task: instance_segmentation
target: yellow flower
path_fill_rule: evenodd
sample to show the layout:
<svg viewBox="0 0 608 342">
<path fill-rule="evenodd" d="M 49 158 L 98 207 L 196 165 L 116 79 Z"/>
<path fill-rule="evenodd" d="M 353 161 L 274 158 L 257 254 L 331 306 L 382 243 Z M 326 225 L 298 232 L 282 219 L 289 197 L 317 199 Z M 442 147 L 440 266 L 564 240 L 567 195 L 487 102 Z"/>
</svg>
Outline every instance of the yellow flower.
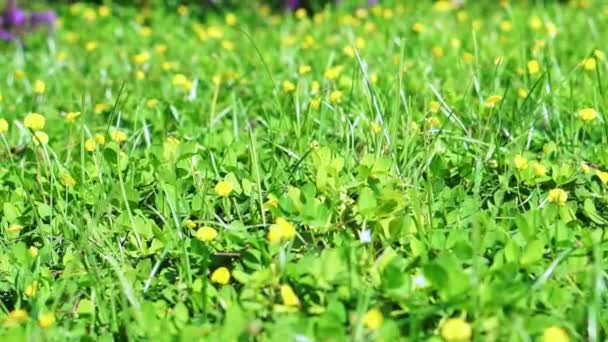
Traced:
<svg viewBox="0 0 608 342">
<path fill-rule="evenodd" d="M 28 312 L 22 309 L 16 309 L 10 312 L 9 312 L 7 316 L 5 317 L 4 324 L 8 326 L 15 326 L 19 325 L 29 319 L 29 315 Z"/>
<path fill-rule="evenodd" d="M 48 144 L 49 139 L 48 135 L 45 132 L 41 131 L 36 131 L 34 134 L 34 138 L 33 140 L 36 145 L 44 145 Z"/>
<path fill-rule="evenodd" d="M 428 106 L 428 110 L 433 114 L 438 113 L 441 108 L 441 104 L 439 102 L 435 101 L 431 101 L 426 105 Z"/>
<path fill-rule="evenodd" d="M 221 197 L 228 197 L 233 190 L 233 184 L 228 181 L 225 180 L 218 182 L 215 187 L 214 190 L 217 195 Z"/>
<path fill-rule="evenodd" d="M 191 229 L 193 229 L 197 227 L 197 223 L 194 221 L 190 219 L 187 219 L 184 224 L 186 228 Z"/>
<path fill-rule="evenodd" d="M 28 249 L 28 252 L 31 257 L 34 258 L 38 255 L 38 248 L 34 246 L 30 246 Z"/>
<path fill-rule="evenodd" d="M 0 118 L 0 134 L 8 132 L 9 126 L 9 124 L 7 120 L 3 118 Z"/>
<path fill-rule="evenodd" d="M 533 165 L 533 170 L 536 177 L 540 177 L 545 176 L 546 172 L 546 167 L 542 165 L 542 164 L 538 162 L 534 162 Z"/>
<path fill-rule="evenodd" d="M 305 19 L 307 17 L 307 13 L 305 8 L 300 8 L 296 10 L 294 14 L 295 14 L 296 18 L 300 19 L 301 20 Z"/>
<path fill-rule="evenodd" d="M 320 88 L 320 83 L 317 81 L 313 81 L 311 85 L 311 93 L 313 94 L 317 94 L 319 92 Z"/>
<path fill-rule="evenodd" d="M 55 315 L 51 312 L 47 312 L 49 313 L 42 314 L 39 318 L 38 322 L 40 327 L 43 329 L 47 329 L 52 326 L 55 322 Z"/>
<path fill-rule="evenodd" d="M 454 9 L 454 4 L 453 6 L 452 2 L 445 0 L 437 0 L 433 5 L 434 10 L 438 11 L 439 12 L 446 12 L 450 11 Z"/>
<path fill-rule="evenodd" d="M 277 218 L 276 222 L 269 227 L 269 231 L 267 237 L 267 238 L 272 245 L 279 242 L 293 239 L 295 237 L 296 233 L 295 227 L 284 218 Z"/>
<path fill-rule="evenodd" d="M 107 106 L 105 103 L 99 103 L 94 106 L 93 111 L 95 114 L 99 114 L 106 110 Z"/>
<path fill-rule="evenodd" d="M 167 45 L 163 44 L 157 44 L 154 48 L 155 52 L 161 55 L 165 53 L 167 50 Z"/>
<path fill-rule="evenodd" d="M 581 120 L 585 122 L 587 122 L 595 120 L 598 116 L 598 112 L 591 108 L 585 108 L 578 111 L 577 110 L 576 116 Z"/>
<path fill-rule="evenodd" d="M 150 58 L 150 56 L 149 52 L 145 51 L 143 52 L 142 52 L 133 56 L 132 58 L 133 62 L 137 65 L 141 65 L 146 63 Z"/>
<path fill-rule="evenodd" d="M 66 61 L 68 57 L 68 54 L 64 51 L 59 51 L 58 53 L 57 51 L 56 57 L 57 61 L 62 62 Z"/>
<path fill-rule="evenodd" d="M 74 122 L 81 114 L 80 112 L 69 112 L 67 113 L 66 114 L 66 121 L 70 123 Z"/>
<path fill-rule="evenodd" d="M 237 18 L 234 14 L 230 13 L 227 13 L 225 17 L 225 20 L 226 24 L 230 26 L 234 26 L 237 22 Z"/>
<path fill-rule="evenodd" d="M 417 22 L 413 24 L 412 29 L 415 33 L 421 33 L 425 30 L 425 26 L 421 23 L 419 22 Z"/>
<path fill-rule="evenodd" d="M 45 118 L 41 114 L 35 113 L 29 113 L 24 119 L 24 126 L 33 130 L 40 130 L 44 128 L 45 124 Z"/>
<path fill-rule="evenodd" d="M 112 140 L 120 144 L 121 143 L 125 142 L 127 139 L 127 135 L 124 131 L 120 130 L 111 130 L 110 132 L 110 136 Z"/>
<path fill-rule="evenodd" d="M 299 307 L 300 303 L 299 299 L 293 290 L 290 285 L 286 284 L 282 285 L 281 284 L 280 292 L 282 300 L 284 305 L 288 307 Z"/>
<path fill-rule="evenodd" d="M 23 70 L 19 69 L 16 69 L 14 73 L 14 78 L 18 80 L 23 80 L 25 77 L 25 72 Z"/>
<path fill-rule="evenodd" d="M 363 319 L 363 323 L 367 329 L 372 330 L 377 330 L 382 326 L 384 318 L 382 313 L 379 309 L 375 308 L 372 308 L 374 309 L 370 309 L 364 316 Z"/>
<path fill-rule="evenodd" d="M 519 154 L 515 156 L 513 162 L 516 169 L 522 171 L 520 170 L 524 170 L 528 168 L 528 161 L 523 155 Z"/>
<path fill-rule="evenodd" d="M 93 22 L 95 21 L 97 17 L 97 13 L 92 9 L 88 8 L 82 13 L 83 19 L 89 22 Z"/>
<path fill-rule="evenodd" d="M 263 205 L 263 209 L 266 211 L 271 209 L 272 208 L 277 208 L 279 204 L 279 201 L 274 195 L 270 194 L 266 197 L 268 198 L 266 202 Z"/>
<path fill-rule="evenodd" d="M 528 92 L 527 90 L 523 88 L 519 88 L 517 91 L 518 92 L 518 96 L 521 98 L 526 98 L 528 96 Z"/>
<path fill-rule="evenodd" d="M 33 281 L 30 285 L 26 286 L 25 290 L 24 291 L 24 295 L 27 297 L 34 297 L 37 291 L 37 287 L 38 285 L 36 281 Z"/>
<path fill-rule="evenodd" d="M 469 341 L 472 336 L 472 329 L 469 323 L 464 320 L 460 318 L 451 318 L 446 320 L 441 327 L 441 336 L 447 341 Z"/>
<path fill-rule="evenodd" d="M 211 275 L 211 281 L 218 284 L 223 285 L 229 283 L 231 276 L 230 271 L 225 267 L 219 267 L 218 269 L 214 270 L 212 274 Z"/>
<path fill-rule="evenodd" d="M 338 90 L 335 90 L 331 92 L 329 96 L 329 102 L 333 104 L 336 104 L 340 102 L 343 94 L 342 92 Z"/>
<path fill-rule="evenodd" d="M 441 58 L 444 57 L 445 53 L 444 50 L 441 46 L 437 46 L 437 45 L 432 47 L 432 52 L 433 56 L 437 58 Z"/>
<path fill-rule="evenodd" d="M 180 16 L 186 16 L 189 12 L 189 10 L 187 6 L 183 5 L 179 5 L 177 8 L 177 11 Z"/>
<path fill-rule="evenodd" d="M 324 78 L 331 81 L 334 80 L 336 80 L 341 74 L 342 70 L 342 66 L 335 66 L 326 70 L 324 74 Z"/>
<path fill-rule="evenodd" d="M 427 120 L 429 127 L 434 128 L 439 127 L 441 123 L 439 119 L 435 116 L 432 116 Z"/>
<path fill-rule="evenodd" d="M 96 150 L 97 146 L 97 144 L 94 138 L 89 138 L 85 141 L 85 145 L 84 146 L 86 151 L 90 152 L 94 152 Z"/>
<path fill-rule="evenodd" d="M 542 27 L 542 23 L 541 19 L 536 16 L 532 16 L 529 21 L 529 25 L 532 29 L 537 30 L 541 28 Z"/>
<path fill-rule="evenodd" d="M 298 71 L 300 75 L 304 75 L 310 72 L 312 69 L 310 65 L 301 65 L 298 69 Z"/>
<path fill-rule="evenodd" d="M 498 95 L 490 95 L 492 96 L 488 96 L 484 102 L 484 106 L 488 108 L 495 108 L 498 103 L 502 100 L 502 96 Z"/>
<path fill-rule="evenodd" d="M 501 30 L 501 31 L 506 32 L 511 32 L 513 28 L 513 26 L 511 22 L 507 20 L 502 20 L 504 21 L 501 21 L 499 26 Z"/>
<path fill-rule="evenodd" d="M 354 48 L 349 45 L 348 45 L 343 48 L 343 50 L 344 54 L 351 58 L 354 58 L 356 54 Z"/>
<path fill-rule="evenodd" d="M 149 27 L 145 26 L 140 29 L 139 34 L 143 37 L 147 37 L 151 36 L 152 32 L 152 29 Z"/>
<path fill-rule="evenodd" d="M 557 27 L 554 23 L 548 22 L 545 25 L 546 33 L 547 31 L 548 36 L 552 38 L 555 37 L 558 31 Z"/>
<path fill-rule="evenodd" d="M 282 85 L 283 87 L 283 91 L 286 93 L 291 93 L 295 91 L 296 87 L 296 85 L 292 82 L 288 80 L 284 80 Z"/>
<path fill-rule="evenodd" d="M 235 49 L 235 45 L 232 41 L 228 40 L 223 40 L 221 44 L 223 49 L 227 51 L 232 51 Z"/>
<path fill-rule="evenodd" d="M 380 124 L 374 121 L 370 123 L 370 130 L 375 134 L 377 134 L 381 132 L 382 128 Z"/>
<path fill-rule="evenodd" d="M 36 80 L 33 85 L 33 89 L 34 93 L 38 94 L 42 94 L 45 92 L 46 86 L 44 82 L 40 80 Z"/>
<path fill-rule="evenodd" d="M 564 190 L 557 188 L 550 190 L 548 194 L 548 198 L 549 202 L 561 205 L 565 204 L 568 198 L 568 195 Z"/>
<path fill-rule="evenodd" d="M 570 339 L 567 332 L 562 328 L 554 325 L 549 327 L 544 330 L 542 337 L 542 342 L 568 342 L 571 340 Z"/>
<path fill-rule="evenodd" d="M 107 17 L 111 14 L 111 10 L 108 6 L 102 5 L 98 7 L 98 14 L 102 17 Z"/>
<path fill-rule="evenodd" d="M 69 173 L 65 172 L 66 173 L 62 173 L 60 177 L 61 182 L 64 186 L 68 188 L 72 188 L 75 186 L 76 182 L 72 176 Z"/>
<path fill-rule="evenodd" d="M 202 227 L 197 231 L 195 235 L 196 239 L 197 239 L 203 242 L 207 242 L 211 241 L 216 238 L 217 234 L 218 234 L 216 230 L 215 229 L 210 227 L 205 226 L 203 227 Z"/>
<path fill-rule="evenodd" d="M 586 58 L 582 60 L 580 64 L 585 70 L 589 71 L 593 71 L 595 70 L 597 65 L 596 60 L 595 58 L 591 57 L 590 58 Z"/>
<path fill-rule="evenodd" d="M 601 171 L 599 170 L 595 170 L 595 173 L 596 175 L 600 180 L 603 184 L 607 184 L 608 182 L 608 172 Z"/>
<path fill-rule="evenodd" d="M 10 235 L 17 235 L 23 230 L 23 226 L 17 224 L 13 224 L 8 227 L 7 232 Z"/>
<path fill-rule="evenodd" d="M 154 99 L 148 99 L 146 102 L 146 106 L 151 109 L 155 107 L 156 107 L 157 103 L 158 105 L 158 100 Z"/>
<path fill-rule="evenodd" d="M 538 61 L 536 60 L 530 60 L 527 64 L 527 68 L 530 75 L 534 75 L 539 73 L 540 71 L 540 65 Z"/>
<path fill-rule="evenodd" d="M 94 41 L 90 41 L 85 44 L 85 50 L 89 52 L 91 52 L 97 49 L 98 45 L 98 43 Z"/>
<path fill-rule="evenodd" d="M 310 108 L 315 110 L 319 108 L 320 108 L 321 102 L 321 97 L 317 96 L 313 98 L 310 103 Z"/>
</svg>

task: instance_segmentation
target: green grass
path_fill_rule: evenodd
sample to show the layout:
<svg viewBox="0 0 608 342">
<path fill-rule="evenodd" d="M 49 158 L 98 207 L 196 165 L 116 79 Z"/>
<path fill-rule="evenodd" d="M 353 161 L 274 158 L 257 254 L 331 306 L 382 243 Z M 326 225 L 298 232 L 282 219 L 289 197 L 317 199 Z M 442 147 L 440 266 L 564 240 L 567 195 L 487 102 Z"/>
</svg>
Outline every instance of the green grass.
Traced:
<svg viewBox="0 0 608 342">
<path fill-rule="evenodd" d="M 9 122 L 0 150 L 0 285 L 3 340 L 69 340 L 240 340 L 285 341 L 451 340 L 450 318 L 462 318 L 472 329 L 472 341 L 537 341 L 561 341 L 549 333 L 565 333 L 573 340 L 599 341 L 608 338 L 606 285 L 608 202 L 608 125 L 605 117 L 608 61 L 604 57 L 608 7 L 595 0 L 588 7 L 547 1 L 530 1 L 501 6 L 474 0 L 462 9 L 440 12 L 428 1 L 395 5 L 383 0 L 383 6 L 361 11 L 347 2 L 307 18 L 268 12 L 252 5 L 235 11 L 236 23 L 226 24 L 225 13 L 155 9 L 150 11 L 114 6 L 110 17 L 87 5 L 58 8 L 62 24 L 51 39 L 40 33 L 28 35 L 24 47 L 0 45 L 0 116 Z M 48 145 L 33 144 L 33 130 L 24 126 L 25 116 L 33 112 L 44 115 Z M 577 112 L 590 107 L 600 115 L 587 122 Z M 226 197 L 219 196 L 217 185 L 224 180 L 232 190 Z M 222 266 L 232 273 L 226 285 L 216 272 Z M 44 92 L 35 93 L 36 79 L 45 83 Z M 65 117 L 68 112 L 82 113 L 70 123 Z M 311 66 L 307 74 L 298 73 L 303 65 Z M 43 316 L 50 327 L 39 326 Z"/>
</svg>

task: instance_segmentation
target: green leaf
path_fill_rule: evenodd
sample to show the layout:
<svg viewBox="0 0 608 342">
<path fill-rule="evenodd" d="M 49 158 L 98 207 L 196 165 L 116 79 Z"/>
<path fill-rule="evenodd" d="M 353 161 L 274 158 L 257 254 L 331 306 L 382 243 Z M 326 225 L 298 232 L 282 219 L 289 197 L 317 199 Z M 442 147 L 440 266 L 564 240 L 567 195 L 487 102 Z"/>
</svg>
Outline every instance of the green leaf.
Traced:
<svg viewBox="0 0 608 342">
<path fill-rule="evenodd" d="M 534 240 L 526 246 L 524 251 L 520 259 L 520 263 L 524 266 L 530 265 L 542 259 L 544 252 L 544 248 L 545 246 L 543 240 Z"/>
</svg>

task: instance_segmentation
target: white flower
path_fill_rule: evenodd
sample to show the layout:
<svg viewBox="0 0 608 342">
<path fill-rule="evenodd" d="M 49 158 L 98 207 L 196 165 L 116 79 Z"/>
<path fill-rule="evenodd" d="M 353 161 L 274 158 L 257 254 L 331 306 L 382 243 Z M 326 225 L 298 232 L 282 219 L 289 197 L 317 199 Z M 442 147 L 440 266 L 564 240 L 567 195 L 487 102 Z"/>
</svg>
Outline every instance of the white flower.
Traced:
<svg viewBox="0 0 608 342">
<path fill-rule="evenodd" d="M 360 242 L 363 243 L 370 243 L 372 239 L 371 235 L 371 231 L 368 229 L 362 229 L 360 233 Z"/>
</svg>

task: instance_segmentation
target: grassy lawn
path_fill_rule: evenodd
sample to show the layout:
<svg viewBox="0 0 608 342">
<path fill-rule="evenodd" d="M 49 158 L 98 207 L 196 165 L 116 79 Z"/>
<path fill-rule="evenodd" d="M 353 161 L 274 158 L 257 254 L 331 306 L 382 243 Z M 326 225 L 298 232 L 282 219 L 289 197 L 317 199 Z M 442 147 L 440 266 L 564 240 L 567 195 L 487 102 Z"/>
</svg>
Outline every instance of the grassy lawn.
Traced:
<svg viewBox="0 0 608 342">
<path fill-rule="evenodd" d="M 60 17 L 55 34 L 29 33 L 21 47 L 14 43 L 0 45 L 0 332 L 3 340 L 88 340 L 331 341 L 599 341 L 608 338 L 607 268 L 608 264 L 608 123 L 606 119 L 608 6 L 601 1 L 469 1 L 463 8 L 452 8 L 447 1 L 386 1 L 374 7 L 358 7 L 355 0 L 312 13 L 279 13 L 253 3 L 221 13 L 194 7 L 136 7 L 76 5 L 56 8 Z"/>
</svg>

